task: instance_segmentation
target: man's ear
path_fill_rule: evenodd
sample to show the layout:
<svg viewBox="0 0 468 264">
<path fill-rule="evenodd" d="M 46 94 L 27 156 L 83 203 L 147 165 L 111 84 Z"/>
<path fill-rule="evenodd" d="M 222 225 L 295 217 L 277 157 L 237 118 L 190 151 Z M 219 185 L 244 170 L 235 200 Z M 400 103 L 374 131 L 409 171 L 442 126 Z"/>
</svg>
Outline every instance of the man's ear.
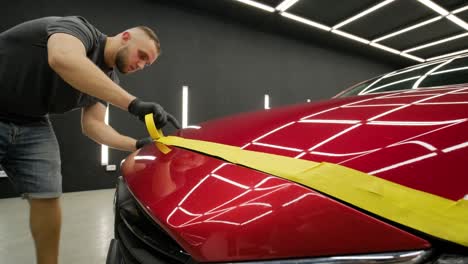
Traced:
<svg viewBox="0 0 468 264">
<path fill-rule="evenodd" d="M 131 33 L 128 31 L 124 31 L 122 34 L 122 40 L 124 43 L 130 40 L 131 38 Z"/>
</svg>

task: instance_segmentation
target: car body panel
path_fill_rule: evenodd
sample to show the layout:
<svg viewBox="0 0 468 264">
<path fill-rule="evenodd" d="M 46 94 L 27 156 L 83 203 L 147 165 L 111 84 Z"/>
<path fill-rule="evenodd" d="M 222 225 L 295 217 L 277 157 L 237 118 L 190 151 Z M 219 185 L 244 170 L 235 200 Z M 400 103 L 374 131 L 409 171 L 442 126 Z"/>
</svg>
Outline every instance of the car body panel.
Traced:
<svg viewBox="0 0 468 264">
<path fill-rule="evenodd" d="M 417 255 L 412 263 L 444 263 L 468 259 L 466 247 L 454 241 L 448 241 L 424 229 L 416 230 L 403 226 L 405 222 L 367 207 L 362 203 L 349 204 L 339 195 L 332 197 L 306 186 L 250 168 L 226 162 L 221 158 L 178 147 L 169 147 L 173 150 L 165 155 L 154 145 L 148 145 L 128 156 L 121 167 L 123 178 L 119 180 L 115 202 L 116 214 L 116 238 L 123 248 L 119 251 L 130 262 L 145 263 L 143 256 L 153 256 L 159 263 L 216 262 L 235 262 L 260 263 L 266 260 L 293 262 L 341 262 L 347 257 L 350 263 L 372 262 L 407 263 L 389 256 Z M 202 123 L 198 129 L 188 128 L 177 131 L 177 136 L 235 146 L 242 149 L 306 160 L 336 164 L 366 173 L 366 179 L 382 178 L 388 181 L 386 187 L 396 183 L 413 190 L 425 192 L 424 196 L 442 200 L 449 205 L 463 205 L 468 199 L 468 69 L 468 54 L 460 55 L 410 67 L 378 76 L 350 87 L 331 99 L 235 115 Z M 323 171 L 310 177 L 341 177 L 336 171 L 329 176 Z M 378 184 L 369 194 L 381 194 L 385 188 Z M 407 203 L 403 203 L 402 218 L 408 211 Z M 452 227 L 443 225 L 444 231 L 454 232 Z M 428 209 L 441 208 L 427 203 Z M 314 91 L 323 87 L 312 87 Z M 363 207 L 379 215 L 374 215 Z"/>
<path fill-rule="evenodd" d="M 126 182 L 135 197 L 158 224 L 162 227 L 198 262 L 226 261 L 241 261 L 265 259 L 281 259 L 286 258 L 385 252 L 429 248 L 430 244 L 426 241 L 400 229 L 298 184 L 260 172 L 187 150 L 175 148 L 167 155 L 163 154 L 154 146 L 149 146 L 128 157 L 122 167 Z"/>
<path fill-rule="evenodd" d="M 468 87 L 459 85 L 445 88 L 413 90 L 337 99 L 311 104 L 304 104 L 232 117 L 205 123 L 200 130 L 182 130 L 179 135 L 185 138 L 204 140 L 242 147 L 247 150 L 254 150 L 291 157 L 297 157 L 317 162 L 329 162 L 338 164 L 389 180 L 405 186 L 456 201 L 468 194 L 468 173 L 465 165 L 468 161 Z"/>
<path fill-rule="evenodd" d="M 148 146 L 128 157 L 122 169 L 129 188 L 152 217 L 198 261 L 232 261 L 353 254 L 407 250 L 430 247 L 429 242 L 326 196 L 292 182 L 190 151 L 177 148 L 165 156 L 153 146 Z M 468 87 L 455 86 L 446 88 L 413 90 L 335 99 L 323 102 L 298 105 L 234 116 L 201 124 L 201 129 L 187 129 L 179 131 L 179 136 L 237 146 L 246 149 L 321 162 L 337 163 L 415 189 L 456 201 L 468 194 L 468 179 L 465 165 L 468 161 Z"/>
</svg>

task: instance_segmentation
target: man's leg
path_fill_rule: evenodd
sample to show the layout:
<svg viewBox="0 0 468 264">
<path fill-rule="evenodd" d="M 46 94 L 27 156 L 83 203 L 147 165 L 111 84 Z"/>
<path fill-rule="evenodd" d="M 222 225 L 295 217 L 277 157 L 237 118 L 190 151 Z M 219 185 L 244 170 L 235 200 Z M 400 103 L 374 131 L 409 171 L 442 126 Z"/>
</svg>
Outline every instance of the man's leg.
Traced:
<svg viewBox="0 0 468 264">
<path fill-rule="evenodd" d="M 30 206 L 30 225 L 32 236 L 35 242 L 37 262 L 39 264 L 54 264 L 58 263 L 58 258 L 61 222 L 61 211 L 59 198 L 62 194 L 59 146 L 50 123 L 47 122 L 28 125 L 19 125 L 8 123 L 7 131 L 8 147 L 4 157 L 2 163 L 10 178 L 24 198 L 28 199 Z"/>
<path fill-rule="evenodd" d="M 58 264 L 59 246 L 61 223 L 61 215 L 60 198 L 53 198 L 51 199 L 29 199 L 30 207 L 30 226 L 32 235 L 35 243 L 37 264 Z"/>
</svg>

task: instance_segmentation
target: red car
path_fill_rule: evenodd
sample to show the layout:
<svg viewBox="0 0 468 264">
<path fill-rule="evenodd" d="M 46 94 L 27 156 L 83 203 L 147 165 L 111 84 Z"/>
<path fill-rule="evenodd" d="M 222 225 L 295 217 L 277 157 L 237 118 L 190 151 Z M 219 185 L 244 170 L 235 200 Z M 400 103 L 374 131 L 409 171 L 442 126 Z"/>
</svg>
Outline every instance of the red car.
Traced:
<svg viewBox="0 0 468 264">
<path fill-rule="evenodd" d="M 468 54 L 410 67 L 380 76 L 351 87 L 329 100 L 237 115 L 203 123 L 199 129 L 182 129 L 176 135 L 182 138 L 220 143 L 220 149 L 206 152 L 188 146 L 170 147 L 171 151 L 164 155 L 156 145 L 147 146 L 132 154 L 123 162 L 115 199 L 115 236 L 109 250 L 107 263 L 194 263 L 203 262 L 312 263 L 468 263 Z M 222 152 L 225 145 L 238 146 L 240 156 L 256 151 L 250 158 L 226 158 Z M 299 170 L 296 164 L 311 164 L 311 170 Z M 263 158 L 268 154 L 280 155 L 278 159 Z M 280 169 L 271 172 L 269 166 Z"/>
</svg>

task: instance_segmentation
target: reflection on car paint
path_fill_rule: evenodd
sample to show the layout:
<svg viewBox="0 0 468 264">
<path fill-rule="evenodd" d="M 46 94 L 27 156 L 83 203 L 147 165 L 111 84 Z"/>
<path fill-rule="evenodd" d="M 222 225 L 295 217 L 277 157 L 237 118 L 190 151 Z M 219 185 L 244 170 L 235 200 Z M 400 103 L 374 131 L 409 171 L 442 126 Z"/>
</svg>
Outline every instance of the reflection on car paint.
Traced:
<svg viewBox="0 0 468 264">
<path fill-rule="evenodd" d="M 217 174 L 215 174 L 223 168 L 236 165 L 227 163 L 223 163 L 202 179 L 198 184 L 194 186 L 172 211 L 166 220 L 168 224 L 175 228 L 204 223 L 220 223 L 241 226 L 248 224 L 265 216 L 273 212 L 271 209 L 265 212 L 260 210 L 260 213 L 251 217 L 241 222 L 237 222 L 222 220 L 222 215 L 242 207 L 249 206 L 257 206 L 270 208 L 273 206 L 268 203 L 254 202 L 254 201 L 272 194 L 286 187 L 293 185 L 292 183 L 280 183 L 273 186 L 265 187 L 260 187 L 268 181 L 278 179 L 275 177 L 268 177 L 253 186 L 249 186 L 241 184 Z M 190 197 L 192 193 L 196 192 L 197 188 L 210 178 L 214 178 L 244 190 L 242 193 L 225 202 L 224 203 L 202 213 L 197 213 L 191 212 L 183 207 L 184 202 Z M 272 190 L 266 193 L 258 195 L 254 195 L 255 198 L 241 203 L 234 206 L 226 206 L 230 203 L 243 197 L 247 194 L 253 192 L 265 191 L 266 190 Z M 178 224 L 173 224 L 172 218 L 177 212 L 181 212 L 190 218 L 185 222 Z M 284 203 L 292 203 L 291 201 L 287 201 Z M 201 218 L 207 218 L 199 221 L 197 221 Z"/>
<path fill-rule="evenodd" d="M 318 156 L 332 156 L 337 157 L 356 156 L 349 159 L 343 160 L 337 163 L 345 165 L 352 160 L 382 150 L 382 149 L 395 147 L 406 144 L 415 144 L 425 148 L 431 153 L 428 153 L 402 161 L 399 161 L 387 166 L 367 172 L 374 175 L 380 173 L 436 156 L 439 150 L 428 142 L 413 139 L 456 125 L 466 122 L 468 118 L 461 118 L 449 120 L 429 121 L 412 121 L 378 120 L 388 115 L 400 111 L 412 106 L 424 106 L 468 104 L 468 101 L 455 101 L 427 102 L 432 100 L 466 92 L 468 88 L 454 89 L 446 88 L 443 93 L 430 93 L 424 96 L 418 95 L 407 95 L 408 91 L 400 92 L 363 100 L 328 109 L 300 118 L 299 120 L 282 125 L 268 132 L 241 147 L 248 150 L 253 145 L 279 149 L 295 152 L 301 152 L 294 157 L 300 158 L 307 154 Z M 426 131 L 410 138 L 404 138 L 397 142 L 393 142 L 385 146 L 378 148 L 359 150 L 354 152 L 338 153 L 322 151 L 313 151 L 318 148 L 326 149 L 326 143 L 330 142 L 335 139 L 363 125 L 368 126 L 420 126 L 428 128 Z M 276 133 L 287 128 L 297 123 L 316 124 L 346 124 L 353 125 L 342 130 L 308 148 L 301 149 L 296 146 L 275 145 L 270 142 L 266 143 L 260 141 Z M 362 121 L 358 120 L 328 119 L 319 117 L 342 109 L 351 107 L 355 108 L 360 107 L 373 108 L 383 106 L 391 107 L 391 109 Z M 372 101 L 376 101 L 386 98 L 401 98 L 403 97 L 416 97 L 412 102 L 408 102 L 404 104 L 372 104 Z M 447 153 L 451 150 L 460 149 L 466 147 L 466 142 L 462 142 L 454 146 L 450 146 L 440 150 L 443 153 Z M 433 126 L 437 127 L 433 129 L 429 128 Z M 426 117 L 430 119 L 431 115 Z M 360 105 L 365 102 L 366 104 Z"/>
</svg>

